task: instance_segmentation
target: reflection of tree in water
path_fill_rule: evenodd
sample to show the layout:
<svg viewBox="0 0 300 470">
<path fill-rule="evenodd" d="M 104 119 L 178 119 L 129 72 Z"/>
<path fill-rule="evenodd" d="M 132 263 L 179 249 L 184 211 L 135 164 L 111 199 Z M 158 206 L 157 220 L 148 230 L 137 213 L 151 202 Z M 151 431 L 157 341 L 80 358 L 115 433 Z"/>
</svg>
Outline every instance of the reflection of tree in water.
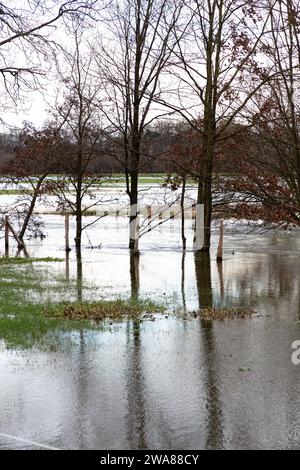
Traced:
<svg viewBox="0 0 300 470">
<path fill-rule="evenodd" d="M 86 429 L 86 411 L 88 407 L 87 399 L 88 395 L 87 393 L 88 389 L 88 377 L 87 370 L 88 372 L 86 353 L 86 348 L 84 331 L 80 330 L 79 335 L 79 351 L 76 370 L 77 370 L 76 391 L 77 389 L 77 412 L 78 420 L 76 420 L 76 424 L 75 428 L 77 437 L 78 448 L 88 448 L 92 444 L 89 440 L 90 434 Z"/>
<path fill-rule="evenodd" d="M 140 322 L 136 321 L 132 321 L 129 330 L 128 328 L 127 343 L 127 352 L 128 364 L 126 373 L 128 400 L 127 426 L 128 432 L 128 441 L 131 448 L 139 448 L 137 449 L 147 448 L 146 439 L 146 424 L 145 395 L 145 380 L 143 368 L 143 361 L 141 343 L 141 331 Z"/>
<path fill-rule="evenodd" d="M 128 399 L 127 430 L 128 428 L 128 441 L 131 448 L 146 448 L 146 437 L 145 422 L 146 418 L 145 413 L 145 381 L 143 367 L 143 363 L 141 343 L 141 324 L 139 320 L 135 320 L 127 322 L 127 354 L 128 362 L 126 374 Z M 134 301 L 138 300 L 140 283 L 139 282 L 139 255 L 135 254 L 130 250 L 130 270 L 131 292 L 131 299 Z"/>
<path fill-rule="evenodd" d="M 224 439 L 223 432 L 223 420 L 222 403 L 220 399 L 220 392 L 218 386 L 216 364 L 216 347 L 213 326 L 213 322 L 205 322 L 200 320 L 201 324 L 202 354 L 204 355 L 200 359 L 202 367 L 205 367 L 206 377 L 205 383 L 208 414 L 207 432 L 206 443 L 206 448 L 212 449 L 223 448 L 223 443 Z M 211 273 L 210 258 L 208 253 L 195 253 L 194 257 L 195 263 L 196 282 L 197 286 L 199 303 L 199 308 L 213 306 L 213 300 L 211 280 Z"/>
<path fill-rule="evenodd" d="M 184 249 L 182 253 L 181 270 L 181 294 L 182 298 L 183 312 L 186 312 L 186 304 L 185 285 L 185 262 L 186 252 Z"/>
<path fill-rule="evenodd" d="M 226 281 L 224 284 L 224 304 L 231 305 L 238 302 L 239 306 L 246 305 L 246 306 L 260 302 L 262 298 L 270 297 L 280 299 L 286 295 L 290 296 L 299 291 L 300 278 L 300 274 L 296 263 L 291 262 L 292 258 L 285 257 L 281 254 L 268 253 L 268 254 L 259 255 L 259 259 L 253 258 L 249 258 L 247 253 L 239 253 L 226 267 L 231 274 L 226 276 Z M 245 256 L 245 260 L 239 258 Z"/>
</svg>

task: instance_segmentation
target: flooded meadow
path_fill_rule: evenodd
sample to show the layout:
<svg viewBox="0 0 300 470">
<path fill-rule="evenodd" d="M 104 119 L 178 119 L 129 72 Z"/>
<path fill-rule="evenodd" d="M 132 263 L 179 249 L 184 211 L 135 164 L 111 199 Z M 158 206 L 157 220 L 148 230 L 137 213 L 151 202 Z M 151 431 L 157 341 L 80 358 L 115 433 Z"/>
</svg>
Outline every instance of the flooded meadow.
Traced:
<svg viewBox="0 0 300 470">
<path fill-rule="evenodd" d="M 116 298 L 150 300 L 166 307 L 165 313 L 139 319 L 69 327 L 55 323 L 50 328 L 41 324 L 18 330 L 18 314 L 1 309 L 0 376 L 0 449 L 29 449 L 46 448 L 71 449 L 213 449 L 300 448 L 300 369 L 291 362 L 292 342 L 300 338 L 300 283 L 299 258 L 300 238 L 298 233 L 269 232 L 262 234 L 231 231 L 225 227 L 224 254 L 223 264 L 215 261 L 218 230 L 213 231 L 211 258 L 194 253 L 190 246 L 182 253 L 180 219 L 170 220 L 140 239 L 140 256 L 131 256 L 127 247 L 128 221 L 126 217 L 107 216 L 92 225 L 83 236 L 82 258 L 79 263 L 74 249 L 66 255 L 64 249 L 64 218 L 58 214 L 43 215 L 47 237 L 42 240 L 33 238 L 26 243 L 29 256 L 42 260 L 49 256 L 57 262 L 39 261 L 14 268 L 27 277 L 26 292 L 22 288 L 22 283 L 7 270 L 7 282 L 13 283 L 10 296 L 18 296 L 18 312 L 22 313 L 22 302 L 32 301 L 41 304 L 60 300 L 87 301 Z M 192 314 L 204 306 L 251 308 L 255 311 L 251 318 L 204 322 Z M 186 233 L 188 240 L 192 240 L 192 220 L 186 220 Z M 10 299 L 4 299 L 4 290 L 0 293 L 2 304 Z M 75 226 L 71 219 L 71 232 Z"/>
</svg>

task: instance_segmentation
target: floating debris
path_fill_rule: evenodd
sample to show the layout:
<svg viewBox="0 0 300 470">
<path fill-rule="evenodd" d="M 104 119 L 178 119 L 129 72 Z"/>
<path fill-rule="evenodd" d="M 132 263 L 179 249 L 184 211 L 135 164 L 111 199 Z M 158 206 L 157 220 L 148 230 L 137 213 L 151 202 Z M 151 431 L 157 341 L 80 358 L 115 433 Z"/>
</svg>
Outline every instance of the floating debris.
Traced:
<svg viewBox="0 0 300 470">
<path fill-rule="evenodd" d="M 250 372 L 251 370 L 251 368 L 247 367 L 240 367 L 239 370 L 241 372 Z"/>
</svg>

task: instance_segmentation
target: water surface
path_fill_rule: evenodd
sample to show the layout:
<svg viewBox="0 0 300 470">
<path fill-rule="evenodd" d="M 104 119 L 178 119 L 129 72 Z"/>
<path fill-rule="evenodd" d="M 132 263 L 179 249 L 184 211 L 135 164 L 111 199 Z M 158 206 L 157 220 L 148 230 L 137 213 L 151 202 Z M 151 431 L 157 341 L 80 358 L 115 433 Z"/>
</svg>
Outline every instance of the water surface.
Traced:
<svg viewBox="0 0 300 470">
<path fill-rule="evenodd" d="M 156 321 L 124 322 L 98 332 L 92 331 L 60 333 L 55 350 L 48 351 L 38 347 L 29 350 L 7 349 L 2 342 L 0 353 L 0 432 L 63 449 L 98 449 L 167 448 L 171 449 L 274 448 L 300 448 L 300 367 L 291 363 L 291 343 L 300 337 L 298 319 L 300 311 L 299 235 L 278 234 L 252 235 L 226 233 L 224 262 L 221 268 L 212 257 L 211 261 L 188 252 L 181 253 L 180 226 L 177 219 L 148 234 L 141 241 L 141 254 L 138 259 L 130 257 L 127 248 L 127 221 L 122 218 L 110 218 L 93 226 L 84 237 L 81 266 L 83 283 L 70 297 L 89 298 L 91 292 L 83 287 L 85 282 L 95 285 L 94 297 L 111 298 L 115 296 L 149 298 L 166 303 L 171 311 L 193 310 L 205 305 L 245 306 L 254 308 L 257 314 L 251 319 L 206 323 L 194 318 L 156 317 Z M 31 240 L 27 248 L 33 256 L 64 256 L 63 219 L 55 215 L 46 217 L 48 236 L 44 241 Z M 53 265 L 53 270 L 72 279 L 78 275 L 78 264 L 73 250 L 65 262 Z M 0 448 L 38 448 L 32 445 L 0 436 Z M 216 232 L 213 238 L 212 254 L 216 254 Z M 191 245 L 191 225 L 187 225 L 187 234 Z M 101 248 L 90 248 L 102 243 Z"/>
</svg>

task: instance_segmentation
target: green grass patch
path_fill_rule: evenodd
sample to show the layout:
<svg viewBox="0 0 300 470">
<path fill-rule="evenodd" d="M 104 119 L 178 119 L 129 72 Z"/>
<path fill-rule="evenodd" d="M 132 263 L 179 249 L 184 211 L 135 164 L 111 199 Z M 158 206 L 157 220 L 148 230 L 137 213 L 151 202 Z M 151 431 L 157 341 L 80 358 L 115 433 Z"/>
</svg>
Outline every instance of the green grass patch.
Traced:
<svg viewBox="0 0 300 470">
<path fill-rule="evenodd" d="M 52 258 L 34 258 L 35 261 L 48 261 L 44 264 L 38 264 L 28 263 L 26 258 L 17 258 L 17 263 L 1 263 L 0 276 L 0 340 L 4 341 L 6 347 L 31 347 L 38 344 L 43 344 L 48 333 L 52 333 L 52 338 L 57 337 L 53 333 L 60 333 L 77 329 L 84 329 L 88 327 L 88 322 L 81 322 L 80 325 L 74 321 L 48 317 L 44 315 L 45 306 L 52 304 L 55 300 L 65 298 L 71 295 L 76 295 L 76 282 L 59 278 L 59 273 L 53 273 Z M 9 261 L 14 260 L 10 257 Z"/>
<path fill-rule="evenodd" d="M 1 265 L 20 264 L 29 264 L 39 262 L 43 262 L 47 263 L 52 262 L 61 262 L 65 259 L 48 257 L 40 258 L 35 258 L 15 257 L 0 257 L 0 267 Z"/>
<path fill-rule="evenodd" d="M 96 286 L 77 281 L 75 277 L 70 279 L 65 276 L 65 272 L 59 265 L 54 269 L 53 260 L 61 260 L 54 258 L 12 258 L 6 259 L 1 257 L 0 270 L 0 346 L 2 341 L 7 348 L 27 348 L 35 346 L 44 349 L 56 350 L 60 345 L 66 341 L 72 342 L 77 333 L 85 331 L 95 331 L 108 327 L 100 320 L 108 320 L 115 321 L 127 318 L 136 318 L 144 313 L 148 314 L 161 312 L 164 308 L 149 301 L 128 301 L 119 299 L 110 301 L 103 301 L 88 303 L 86 299 L 100 295 Z"/>
<path fill-rule="evenodd" d="M 21 189 L 11 190 L 7 190 L 4 189 L 0 190 L 0 195 L 24 195 L 33 194 L 33 191 L 31 190 Z"/>
</svg>

